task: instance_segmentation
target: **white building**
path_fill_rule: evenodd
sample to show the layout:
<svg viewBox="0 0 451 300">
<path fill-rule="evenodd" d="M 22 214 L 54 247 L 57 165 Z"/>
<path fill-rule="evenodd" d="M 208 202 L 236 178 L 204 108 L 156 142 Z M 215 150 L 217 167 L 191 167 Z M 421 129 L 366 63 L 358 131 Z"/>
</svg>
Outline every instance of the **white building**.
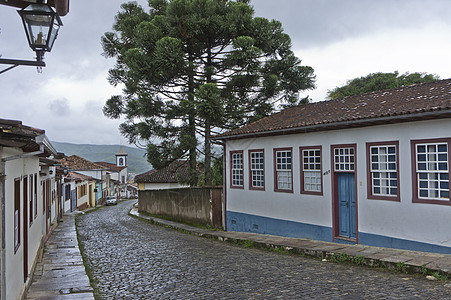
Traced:
<svg viewBox="0 0 451 300">
<path fill-rule="evenodd" d="M 25 126 L 19 121 L 0 119 L 0 158 L 1 162 L 0 181 L 0 199 L 2 243 L 1 250 L 1 299 L 20 299 L 26 287 L 30 282 L 30 277 L 37 261 L 38 254 L 46 237 L 50 232 L 52 221 L 52 196 L 56 192 L 52 184 L 52 175 L 49 171 L 51 167 L 44 165 L 40 168 L 40 157 L 44 157 L 58 154 L 45 135 L 45 131 Z"/>
<path fill-rule="evenodd" d="M 134 180 L 138 185 L 138 190 L 150 190 L 167 189 L 189 187 L 189 184 L 183 183 L 183 181 L 187 181 L 189 177 L 189 164 L 187 160 L 176 160 L 166 167 L 158 170 L 154 169 L 138 175 L 136 175 Z"/>
<path fill-rule="evenodd" d="M 127 158 L 128 154 L 124 150 L 122 146 L 121 146 L 116 154 L 115 153 L 116 159 L 116 164 L 105 162 L 95 162 L 96 164 L 101 165 L 104 169 L 108 171 L 110 175 L 112 180 L 117 183 L 115 189 L 120 198 L 129 198 L 130 194 L 128 191 L 128 165 Z"/>
<path fill-rule="evenodd" d="M 377 246 L 447 253 L 451 254 L 451 203 L 449 195 L 451 144 L 451 79 L 372 93 L 335 100 L 313 103 L 287 109 L 241 128 L 214 137 L 224 142 L 225 173 L 224 181 L 227 230 L 260 233 L 346 243 L 356 243 Z"/>
<path fill-rule="evenodd" d="M 81 206 L 84 203 L 89 203 L 88 207 L 94 207 L 105 199 L 106 196 L 114 194 L 114 188 L 110 186 L 110 173 L 101 165 L 94 163 L 75 154 L 60 160 L 61 165 L 69 170 L 78 174 L 86 176 L 86 178 L 83 178 L 79 175 L 75 177 L 76 182 L 72 182 L 70 175 L 65 177 L 65 186 L 66 200 L 70 196 L 70 207 L 72 211 L 78 208 L 80 203 L 79 199 L 80 195 L 79 191 L 82 191 L 83 196 L 88 194 L 88 198 L 87 202 L 81 202 Z M 86 194 L 83 187 L 79 189 L 80 180 L 84 182 L 87 180 L 91 183 L 82 183 L 82 186 L 86 184 L 87 188 Z M 66 191 L 71 188 L 70 192 Z M 82 209 L 86 208 L 84 205 Z"/>
</svg>

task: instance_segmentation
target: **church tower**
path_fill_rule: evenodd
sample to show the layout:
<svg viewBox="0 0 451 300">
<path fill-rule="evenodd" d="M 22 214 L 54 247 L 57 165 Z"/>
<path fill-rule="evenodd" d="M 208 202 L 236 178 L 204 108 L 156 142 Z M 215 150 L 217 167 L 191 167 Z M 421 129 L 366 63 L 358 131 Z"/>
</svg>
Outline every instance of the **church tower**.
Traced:
<svg viewBox="0 0 451 300">
<path fill-rule="evenodd" d="M 123 147 L 121 146 L 117 153 L 115 154 L 116 156 L 116 166 L 121 167 L 127 166 L 127 158 L 128 154 L 124 151 Z"/>
</svg>

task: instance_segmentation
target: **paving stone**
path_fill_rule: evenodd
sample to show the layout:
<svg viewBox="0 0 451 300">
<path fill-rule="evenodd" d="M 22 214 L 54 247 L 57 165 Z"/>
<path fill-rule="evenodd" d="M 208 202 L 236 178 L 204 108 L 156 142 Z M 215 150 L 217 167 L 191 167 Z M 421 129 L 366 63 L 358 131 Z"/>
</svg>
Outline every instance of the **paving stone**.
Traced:
<svg viewBox="0 0 451 300">
<path fill-rule="evenodd" d="M 444 287 L 445 283 L 429 281 L 422 277 L 345 264 L 336 264 L 298 255 L 286 255 L 258 249 L 240 247 L 232 244 L 181 233 L 177 231 L 138 220 L 127 215 L 133 202 L 121 202 L 117 206 L 105 207 L 80 217 L 78 230 L 87 256 L 91 262 L 92 271 L 103 299 L 363 299 L 451 299 L 451 289 Z M 199 229 L 195 229 L 197 233 L 210 236 L 221 236 L 221 239 L 252 239 L 260 243 L 278 243 L 282 245 L 303 247 L 310 251 L 331 251 L 348 248 L 355 253 L 384 258 L 402 255 L 411 259 L 410 255 L 384 248 L 369 248 L 360 245 L 352 246 L 298 239 L 289 239 L 245 233 L 215 232 Z M 183 226 L 188 230 L 190 226 Z"/>
<path fill-rule="evenodd" d="M 45 246 L 45 250 L 42 261 L 37 264 L 33 278 L 33 281 L 27 293 L 25 299 L 62 299 L 66 300 L 71 299 L 94 299 L 93 295 L 93 291 L 86 273 L 78 246 L 78 244 L 70 245 L 67 241 L 73 242 L 76 238 L 74 215 L 68 215 L 64 217 L 65 222 L 60 223 L 58 227 L 53 232 Z"/>
<path fill-rule="evenodd" d="M 385 262 L 398 263 L 405 262 L 403 263 L 408 262 L 413 259 L 412 258 L 412 257 L 400 255 L 390 255 L 390 256 L 382 258 L 381 261 Z"/>
</svg>

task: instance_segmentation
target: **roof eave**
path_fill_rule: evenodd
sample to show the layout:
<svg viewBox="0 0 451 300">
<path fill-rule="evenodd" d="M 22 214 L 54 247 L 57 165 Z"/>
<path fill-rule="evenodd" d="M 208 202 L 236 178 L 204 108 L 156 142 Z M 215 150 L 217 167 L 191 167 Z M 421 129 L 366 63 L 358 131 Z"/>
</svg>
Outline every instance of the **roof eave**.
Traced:
<svg viewBox="0 0 451 300">
<path fill-rule="evenodd" d="M 318 131 L 336 130 L 341 129 L 348 128 L 363 127 L 379 125 L 390 123 L 399 123 L 434 119 L 438 119 L 451 117 L 451 109 L 444 110 L 425 112 L 415 113 L 382 117 L 350 120 L 339 122 L 328 123 L 288 128 L 245 133 L 227 136 L 212 137 L 211 140 L 230 140 L 269 136 L 303 133 Z"/>
</svg>

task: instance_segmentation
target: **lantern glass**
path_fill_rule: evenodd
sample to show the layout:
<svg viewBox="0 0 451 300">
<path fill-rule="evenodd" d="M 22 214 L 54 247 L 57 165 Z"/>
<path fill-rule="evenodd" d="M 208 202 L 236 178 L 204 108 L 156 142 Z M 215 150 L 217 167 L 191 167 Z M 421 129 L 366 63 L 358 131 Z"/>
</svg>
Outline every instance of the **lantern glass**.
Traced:
<svg viewBox="0 0 451 300">
<path fill-rule="evenodd" d="M 31 48 L 35 51 L 45 51 L 50 52 L 52 48 L 59 29 L 62 23 L 59 17 L 48 4 L 31 4 L 18 12 L 22 18 L 28 41 Z"/>
</svg>

